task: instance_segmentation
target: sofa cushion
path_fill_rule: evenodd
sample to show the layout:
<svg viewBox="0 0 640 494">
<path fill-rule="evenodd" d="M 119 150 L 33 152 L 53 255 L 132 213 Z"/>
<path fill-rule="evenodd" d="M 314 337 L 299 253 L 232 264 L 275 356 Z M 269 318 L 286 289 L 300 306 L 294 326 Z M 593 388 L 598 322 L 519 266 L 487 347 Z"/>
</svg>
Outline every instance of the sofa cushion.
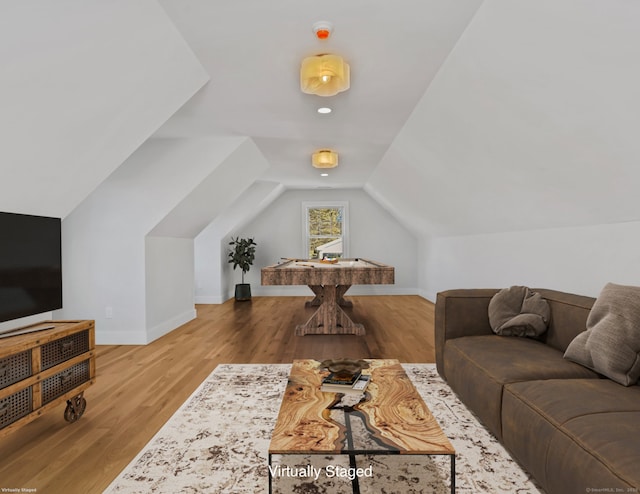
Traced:
<svg viewBox="0 0 640 494">
<path fill-rule="evenodd" d="M 580 334 L 570 343 L 565 353 L 566 358 L 592 369 L 623 385 L 628 386 L 636 383 L 640 377 L 640 287 L 626 286 L 610 283 L 605 286 L 595 302 L 587 320 L 587 331 Z"/>
<path fill-rule="evenodd" d="M 607 379 L 552 379 L 513 383 L 506 386 L 504 391 L 513 395 L 528 405 L 537 409 L 547 419 L 558 427 L 570 420 L 587 414 L 626 411 L 635 411 L 640 412 L 640 387 L 627 388 Z"/>
<path fill-rule="evenodd" d="M 550 309 L 548 304 L 539 293 L 535 292 L 524 286 L 514 286 L 501 290 L 493 296 L 489 304 L 488 311 L 489 320 L 493 331 L 497 334 L 505 336 L 527 336 L 532 337 L 539 336 L 547 330 L 550 314 Z"/>
<path fill-rule="evenodd" d="M 460 337 L 446 341 L 444 352 L 444 368 L 448 383 L 459 396 L 474 412 L 496 437 L 501 438 L 501 420 L 502 386 L 508 383 L 532 380 L 562 378 L 598 378 L 597 374 L 584 367 L 562 358 L 563 354 L 559 351 L 533 339 L 523 338 L 506 338 L 495 335 Z"/>
<path fill-rule="evenodd" d="M 568 346 L 577 335 L 585 331 L 586 327 L 586 321 L 595 300 L 595 298 L 576 295 L 541 288 L 535 289 L 546 300 L 550 307 L 551 313 L 548 330 L 542 336 L 543 340 L 546 344 L 563 352 L 565 352 Z"/>
<path fill-rule="evenodd" d="M 640 447 L 640 429 L 637 425 L 640 421 L 640 412 L 609 412 L 578 417 L 570 421 L 555 435 L 550 443 L 546 459 L 547 477 L 546 491 L 550 493 L 581 494 L 588 492 L 621 492 L 625 493 L 640 492 Z"/>
<path fill-rule="evenodd" d="M 569 379 L 524 382 L 508 384 L 504 389 L 502 412 L 502 431 L 504 445 L 522 465 L 536 477 L 543 487 L 551 492 L 586 492 L 587 487 L 594 489 L 608 487 L 600 483 L 604 481 L 613 488 L 634 484 L 638 479 L 625 459 L 617 457 L 613 448 L 603 448 L 596 439 L 600 433 L 601 439 L 607 435 L 609 429 L 622 430 L 634 424 L 607 427 L 605 423 L 615 416 L 620 420 L 640 420 L 640 387 L 626 388 L 607 379 Z M 637 464 L 640 459 L 640 448 L 633 446 L 629 454 Z M 612 441 L 622 440 L 623 435 L 616 436 L 615 431 L 611 437 Z M 579 477 L 584 484 L 568 486 Z M 597 448 L 594 452 L 595 458 L 591 457 L 590 448 Z M 589 425 L 600 432 L 588 431 Z"/>
</svg>

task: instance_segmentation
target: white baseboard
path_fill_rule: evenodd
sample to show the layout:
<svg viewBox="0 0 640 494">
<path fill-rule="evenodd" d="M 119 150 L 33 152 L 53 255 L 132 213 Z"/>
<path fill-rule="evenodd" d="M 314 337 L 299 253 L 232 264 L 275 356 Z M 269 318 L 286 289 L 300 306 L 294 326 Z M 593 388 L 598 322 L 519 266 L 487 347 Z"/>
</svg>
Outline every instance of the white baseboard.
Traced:
<svg viewBox="0 0 640 494">
<path fill-rule="evenodd" d="M 97 345 L 145 345 L 169 333 L 180 326 L 196 318 L 196 310 L 193 308 L 169 319 L 146 330 L 101 330 L 99 324 L 97 324 L 95 333 Z"/>
<path fill-rule="evenodd" d="M 196 318 L 197 315 L 195 307 L 159 324 L 147 329 L 147 344 L 169 333 L 180 326 Z"/>
<path fill-rule="evenodd" d="M 429 301 L 435 304 L 437 296 L 438 295 L 434 292 L 429 291 L 425 290 L 419 290 L 419 295 Z"/>
<path fill-rule="evenodd" d="M 122 330 L 110 331 L 100 330 L 98 324 L 95 331 L 96 345 L 147 345 L 147 335 L 146 331 L 132 331 Z"/>
<path fill-rule="evenodd" d="M 226 300 L 223 296 L 217 295 L 215 296 L 195 296 L 195 304 L 220 304 L 224 303 L 227 299 Z"/>
</svg>

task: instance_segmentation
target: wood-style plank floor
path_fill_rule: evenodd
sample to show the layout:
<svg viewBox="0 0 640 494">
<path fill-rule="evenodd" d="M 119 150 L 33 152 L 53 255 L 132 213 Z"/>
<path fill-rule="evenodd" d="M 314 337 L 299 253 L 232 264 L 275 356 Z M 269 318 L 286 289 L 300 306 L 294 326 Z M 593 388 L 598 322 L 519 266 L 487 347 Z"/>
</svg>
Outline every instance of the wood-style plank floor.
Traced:
<svg viewBox="0 0 640 494">
<path fill-rule="evenodd" d="M 101 493 L 219 363 L 287 363 L 300 358 L 322 359 L 340 357 L 367 358 L 396 358 L 402 362 L 434 362 L 434 305 L 420 296 L 353 296 L 354 307 L 346 311 L 354 321 L 363 323 L 367 332 L 366 336 L 293 335 L 295 325 L 304 323 L 315 309 L 304 307 L 305 297 L 254 297 L 251 302 L 228 301 L 222 305 L 197 305 L 197 318 L 146 346 L 97 346 L 97 383 L 86 391 L 87 410 L 77 423 L 69 424 L 63 420 L 64 404 L 0 440 L 0 489 L 35 489 L 38 494 L 74 494 Z"/>
</svg>

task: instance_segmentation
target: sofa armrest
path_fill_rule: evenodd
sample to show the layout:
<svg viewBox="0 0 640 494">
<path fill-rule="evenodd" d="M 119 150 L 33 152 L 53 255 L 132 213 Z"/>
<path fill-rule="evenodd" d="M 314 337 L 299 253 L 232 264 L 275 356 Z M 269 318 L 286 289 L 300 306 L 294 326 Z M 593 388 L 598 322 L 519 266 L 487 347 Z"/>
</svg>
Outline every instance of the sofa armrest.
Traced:
<svg viewBox="0 0 640 494">
<path fill-rule="evenodd" d="M 491 299 L 500 289 L 457 289 L 437 293 L 435 312 L 435 340 L 436 362 L 438 371 L 445 379 L 443 361 L 444 347 L 446 340 L 466 336 L 493 334 L 488 317 L 488 307 Z"/>
</svg>

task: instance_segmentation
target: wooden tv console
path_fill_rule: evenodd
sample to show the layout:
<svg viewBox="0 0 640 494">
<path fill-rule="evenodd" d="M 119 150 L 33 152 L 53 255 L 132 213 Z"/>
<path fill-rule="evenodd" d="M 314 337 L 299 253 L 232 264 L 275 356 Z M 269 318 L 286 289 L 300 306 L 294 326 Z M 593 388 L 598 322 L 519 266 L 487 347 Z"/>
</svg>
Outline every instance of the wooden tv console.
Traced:
<svg viewBox="0 0 640 494">
<path fill-rule="evenodd" d="M 35 419 L 66 400 L 67 404 L 64 414 L 65 421 L 73 422 L 81 417 L 87 407 L 83 393 L 95 381 L 95 325 L 93 319 L 79 321 L 47 321 L 22 328 L 12 336 L 3 335 L 0 339 L 0 438 Z"/>
</svg>

